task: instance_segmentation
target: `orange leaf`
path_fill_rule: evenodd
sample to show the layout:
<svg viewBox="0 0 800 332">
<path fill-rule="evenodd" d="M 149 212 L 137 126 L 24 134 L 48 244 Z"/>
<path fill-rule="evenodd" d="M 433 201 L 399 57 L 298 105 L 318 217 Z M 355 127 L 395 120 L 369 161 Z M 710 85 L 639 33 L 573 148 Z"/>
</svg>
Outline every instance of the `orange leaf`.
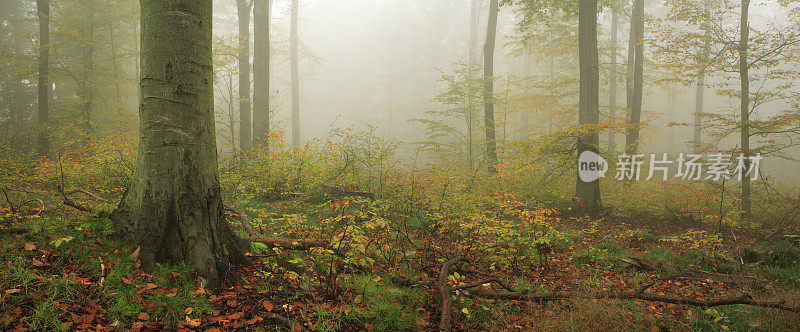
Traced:
<svg viewBox="0 0 800 332">
<path fill-rule="evenodd" d="M 274 306 L 270 301 L 266 300 L 262 303 L 265 309 L 270 312 L 274 309 Z"/>
</svg>

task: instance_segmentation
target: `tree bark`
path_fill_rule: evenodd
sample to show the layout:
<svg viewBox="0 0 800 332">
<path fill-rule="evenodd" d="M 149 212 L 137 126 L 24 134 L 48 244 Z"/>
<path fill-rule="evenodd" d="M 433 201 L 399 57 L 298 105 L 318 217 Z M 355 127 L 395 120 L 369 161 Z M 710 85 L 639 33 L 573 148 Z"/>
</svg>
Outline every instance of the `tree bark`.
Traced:
<svg viewBox="0 0 800 332">
<path fill-rule="evenodd" d="M 617 95 L 617 56 L 618 34 L 618 24 L 619 18 L 615 8 L 611 8 L 611 44 L 612 46 L 610 64 L 611 68 L 609 82 L 609 119 L 611 123 L 616 123 L 617 119 L 616 113 Z M 610 128 L 609 132 L 607 149 L 609 154 L 613 155 L 616 145 L 616 134 L 614 130 Z"/>
<path fill-rule="evenodd" d="M 239 79 L 238 85 L 239 101 L 239 146 L 242 151 L 249 149 L 252 138 L 251 107 L 250 74 L 251 70 L 250 61 L 250 15 L 253 3 L 246 0 L 237 0 L 237 9 L 239 28 Z"/>
<path fill-rule="evenodd" d="M 704 42 L 702 54 L 702 61 L 701 66 L 704 66 L 698 74 L 696 93 L 693 132 L 693 150 L 695 154 L 699 154 L 701 149 L 702 139 L 701 133 L 702 125 L 702 121 L 701 114 L 703 113 L 704 105 L 705 78 L 706 74 L 706 66 L 708 66 L 711 38 L 710 21 L 710 0 L 704 0 L 704 25 L 703 27 L 705 31 Z"/>
<path fill-rule="evenodd" d="M 743 154 L 745 173 L 750 167 L 750 125 L 749 121 L 750 107 L 750 95 L 749 73 L 748 54 L 749 32 L 749 12 L 750 0 L 741 0 L 741 7 L 740 30 L 741 32 L 739 50 L 739 71 L 741 84 L 740 101 L 741 131 L 740 135 L 741 153 Z M 742 218 L 746 218 L 750 216 L 751 211 L 750 182 L 750 177 L 745 174 L 742 178 L 741 185 L 741 190 L 740 207 Z"/>
<path fill-rule="evenodd" d="M 49 0 L 37 0 L 37 9 L 39 20 L 39 48 L 38 71 L 38 118 L 40 129 L 38 137 L 38 153 L 42 156 L 49 156 L 50 152 L 49 121 L 49 91 L 50 87 L 49 78 L 49 64 L 50 36 L 49 31 L 50 9 Z"/>
<path fill-rule="evenodd" d="M 580 76 L 579 121 L 580 126 L 590 125 L 596 126 L 599 122 L 599 70 L 597 40 L 597 0 L 580 0 L 579 7 L 579 56 Z M 595 215 L 599 212 L 601 205 L 599 179 L 589 182 L 584 182 L 578 177 L 576 187 L 576 195 L 577 199 L 576 210 L 580 213 Z M 587 132 L 581 133 L 578 139 L 577 149 L 578 157 L 585 151 L 589 151 L 599 154 L 599 137 L 595 127 Z"/>
<path fill-rule="evenodd" d="M 83 137 L 87 139 L 89 134 L 93 131 L 92 118 L 94 111 L 94 0 L 88 0 L 87 16 L 86 39 L 83 49 L 84 72 L 83 89 L 83 124 L 86 137 Z"/>
<path fill-rule="evenodd" d="M 497 154 L 494 110 L 494 69 L 494 56 L 496 39 L 499 4 L 498 0 L 490 0 L 490 5 L 488 18 L 487 33 L 486 41 L 484 45 L 484 115 L 486 136 L 488 172 L 492 174 L 497 172 Z"/>
<path fill-rule="evenodd" d="M 264 146 L 268 146 L 269 142 L 270 118 L 270 57 L 271 49 L 270 44 L 271 0 L 252 0 L 254 7 L 254 64 L 253 62 L 254 76 L 253 111 L 253 140 L 257 145 Z"/>
<path fill-rule="evenodd" d="M 631 112 L 627 128 L 626 147 L 626 153 L 631 154 L 637 153 L 640 130 L 643 88 L 644 34 L 644 0 L 634 0 L 633 5 L 633 12 L 631 22 L 631 31 L 634 51 L 632 95 L 628 98 L 630 111 Z"/>
<path fill-rule="evenodd" d="M 468 103 L 469 111 L 467 115 L 467 141 L 468 167 L 470 174 L 475 170 L 474 133 L 476 109 L 475 101 L 476 97 L 473 90 L 473 80 L 468 81 Z M 469 48 L 468 52 L 469 60 L 468 67 L 472 73 L 471 67 L 476 66 L 478 43 L 478 0 L 471 0 L 470 20 L 469 27 L 470 31 Z"/>
<path fill-rule="evenodd" d="M 218 171 L 213 100 L 212 37 L 212 0 L 141 0 L 141 63 L 140 138 L 138 158 L 133 180 L 112 217 L 117 232 L 124 239 L 140 247 L 140 258 L 143 268 L 151 270 L 155 262 L 187 262 L 214 288 L 230 264 L 243 264 L 249 262 L 243 253 L 245 242 L 235 235 L 225 219 L 218 177 Z"/>
<path fill-rule="evenodd" d="M 292 113 L 292 145 L 297 147 L 301 144 L 300 121 L 300 107 L 299 102 L 300 94 L 298 54 L 298 48 L 299 44 L 297 27 L 298 23 L 299 0 L 292 0 L 291 5 L 290 39 L 291 83 Z"/>
</svg>

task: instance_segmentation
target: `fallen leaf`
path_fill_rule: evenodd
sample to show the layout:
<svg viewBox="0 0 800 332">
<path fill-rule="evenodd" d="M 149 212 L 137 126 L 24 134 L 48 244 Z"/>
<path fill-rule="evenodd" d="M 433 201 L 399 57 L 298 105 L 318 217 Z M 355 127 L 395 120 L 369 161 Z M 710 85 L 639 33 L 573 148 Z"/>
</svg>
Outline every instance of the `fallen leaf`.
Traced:
<svg viewBox="0 0 800 332">
<path fill-rule="evenodd" d="M 186 308 L 184 312 L 186 315 L 190 315 L 193 311 L 193 308 L 191 307 L 187 308 Z"/>
<path fill-rule="evenodd" d="M 23 245 L 23 248 L 28 251 L 32 251 L 36 249 L 36 246 L 33 244 L 29 242 Z"/>
<path fill-rule="evenodd" d="M 262 303 L 265 309 L 270 312 L 274 309 L 274 305 L 270 301 L 266 300 Z"/>
<path fill-rule="evenodd" d="M 150 317 L 148 313 L 144 312 L 141 312 L 138 316 L 137 318 L 140 320 L 145 321 L 149 320 Z"/>
<path fill-rule="evenodd" d="M 257 316 L 249 320 L 247 320 L 247 325 L 252 325 L 262 321 L 264 319 L 260 316 Z"/>
<path fill-rule="evenodd" d="M 227 305 L 231 307 L 236 307 L 238 303 L 238 302 L 234 299 L 227 301 Z"/>
<path fill-rule="evenodd" d="M 15 294 L 21 292 L 21 289 L 15 288 L 13 289 L 4 290 L 6 295 Z"/>
<path fill-rule="evenodd" d="M 186 325 L 192 328 L 197 328 L 201 323 L 201 319 L 193 319 L 188 316 L 186 316 L 185 319 Z"/>
<path fill-rule="evenodd" d="M 128 256 L 131 261 L 137 261 L 139 257 L 140 249 L 140 247 L 137 247 L 134 251 L 133 253 Z"/>
</svg>

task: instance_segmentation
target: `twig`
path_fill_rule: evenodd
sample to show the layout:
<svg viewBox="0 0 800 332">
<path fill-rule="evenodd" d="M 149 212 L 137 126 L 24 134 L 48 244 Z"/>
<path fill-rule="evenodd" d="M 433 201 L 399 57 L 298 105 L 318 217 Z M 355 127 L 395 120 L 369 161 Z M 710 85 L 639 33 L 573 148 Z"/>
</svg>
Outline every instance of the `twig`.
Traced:
<svg viewBox="0 0 800 332">
<path fill-rule="evenodd" d="M 5 188 L 0 188 L 0 191 L 2 191 L 5 197 L 7 203 L 8 203 L 12 213 L 16 213 L 17 211 L 17 210 L 13 203 L 10 199 L 7 193 Z"/>
<path fill-rule="evenodd" d="M 77 193 L 81 193 L 94 199 L 101 202 L 106 203 L 108 202 L 108 200 L 102 197 L 87 190 L 81 188 L 75 189 L 69 191 L 64 194 L 69 195 Z"/>
</svg>

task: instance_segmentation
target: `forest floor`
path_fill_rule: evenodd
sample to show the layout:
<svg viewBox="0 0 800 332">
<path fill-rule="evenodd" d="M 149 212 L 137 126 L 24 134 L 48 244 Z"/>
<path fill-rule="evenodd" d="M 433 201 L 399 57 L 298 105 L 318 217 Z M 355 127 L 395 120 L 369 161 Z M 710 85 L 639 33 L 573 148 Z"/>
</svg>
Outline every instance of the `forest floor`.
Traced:
<svg viewBox="0 0 800 332">
<path fill-rule="evenodd" d="M 232 268 L 227 282 L 219 289 L 200 289 L 191 270 L 183 265 L 165 265 L 148 272 L 140 270 L 135 248 L 117 242 L 107 212 L 115 208 L 112 200 L 101 202 L 86 195 L 74 195 L 72 201 L 93 211 L 81 211 L 63 204 L 62 194 L 32 187 L 18 189 L 37 199 L 3 205 L 0 253 L 0 329 L 17 331 L 32 330 L 296 330 L 334 331 L 437 330 L 444 318 L 453 330 L 748 330 L 795 330 L 800 324 L 800 312 L 742 304 L 713 306 L 680 304 L 692 300 L 737 299 L 790 309 L 800 308 L 800 251 L 794 238 L 762 245 L 761 234 L 752 230 L 730 229 L 724 239 L 711 236 L 711 226 L 696 223 L 609 217 L 593 220 L 549 214 L 546 220 L 538 218 L 539 231 L 550 234 L 545 246 L 512 244 L 499 240 L 520 230 L 500 224 L 479 224 L 470 229 L 469 221 L 431 212 L 439 220 L 458 220 L 458 224 L 418 225 L 421 211 L 400 211 L 395 202 L 302 196 L 235 202 L 259 236 L 326 240 L 325 247 L 285 248 L 265 242 L 253 246 L 252 265 Z M 677 269 L 648 270 L 624 262 L 631 258 L 669 264 Z M 503 202 L 480 207 L 493 216 L 511 215 Z M 651 294 L 653 299 L 619 299 L 623 295 Z M 688 267 L 713 273 L 700 276 L 686 272 Z M 231 214 L 232 225 L 238 226 L 242 220 Z"/>
</svg>

